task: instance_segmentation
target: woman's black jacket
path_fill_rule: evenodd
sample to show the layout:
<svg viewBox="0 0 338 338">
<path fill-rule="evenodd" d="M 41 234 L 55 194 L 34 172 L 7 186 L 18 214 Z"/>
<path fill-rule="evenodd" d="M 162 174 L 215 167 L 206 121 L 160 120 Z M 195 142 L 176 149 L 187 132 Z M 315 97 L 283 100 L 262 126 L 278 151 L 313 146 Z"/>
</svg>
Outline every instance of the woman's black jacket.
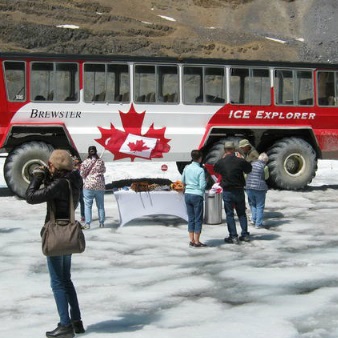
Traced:
<svg viewBox="0 0 338 338">
<path fill-rule="evenodd" d="M 78 171 L 75 170 L 70 172 L 59 173 L 47 183 L 43 182 L 43 178 L 38 176 L 33 176 L 33 177 L 26 192 L 26 201 L 30 204 L 37 204 L 47 202 L 47 206 L 55 204 L 55 219 L 69 219 L 69 188 L 67 180 L 69 180 L 72 188 L 74 208 L 76 208 L 78 204 L 80 195 L 83 185 L 82 179 Z M 45 222 L 49 221 L 49 210 L 48 207 Z M 40 186 L 44 183 L 43 187 Z"/>
</svg>

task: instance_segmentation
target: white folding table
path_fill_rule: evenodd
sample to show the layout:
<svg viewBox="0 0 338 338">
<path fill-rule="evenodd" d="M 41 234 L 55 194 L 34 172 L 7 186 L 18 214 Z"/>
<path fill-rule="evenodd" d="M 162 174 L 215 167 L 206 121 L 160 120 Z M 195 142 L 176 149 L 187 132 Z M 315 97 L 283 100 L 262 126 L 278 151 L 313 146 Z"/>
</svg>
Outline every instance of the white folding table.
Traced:
<svg viewBox="0 0 338 338">
<path fill-rule="evenodd" d="M 137 193 L 132 190 L 124 191 L 126 190 L 120 190 L 114 192 L 118 207 L 120 219 L 120 225 L 121 227 L 132 220 L 140 217 L 152 215 L 171 215 L 176 216 L 188 221 L 188 219 L 184 197 L 185 194 L 174 191 L 160 191 L 138 192 Z"/>
</svg>

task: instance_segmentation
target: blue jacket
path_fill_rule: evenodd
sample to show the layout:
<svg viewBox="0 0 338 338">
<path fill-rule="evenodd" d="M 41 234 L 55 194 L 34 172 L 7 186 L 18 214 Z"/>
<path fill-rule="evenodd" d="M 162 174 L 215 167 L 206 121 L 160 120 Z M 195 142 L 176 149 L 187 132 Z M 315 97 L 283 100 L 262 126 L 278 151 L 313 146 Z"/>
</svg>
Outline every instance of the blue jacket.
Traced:
<svg viewBox="0 0 338 338">
<path fill-rule="evenodd" d="M 205 188 L 207 183 L 206 182 L 204 169 L 202 168 L 198 162 L 192 162 L 191 164 L 187 165 L 184 169 L 182 176 L 182 181 L 185 185 L 185 193 L 190 194 L 199 195 L 203 197 L 204 197 Z"/>
</svg>

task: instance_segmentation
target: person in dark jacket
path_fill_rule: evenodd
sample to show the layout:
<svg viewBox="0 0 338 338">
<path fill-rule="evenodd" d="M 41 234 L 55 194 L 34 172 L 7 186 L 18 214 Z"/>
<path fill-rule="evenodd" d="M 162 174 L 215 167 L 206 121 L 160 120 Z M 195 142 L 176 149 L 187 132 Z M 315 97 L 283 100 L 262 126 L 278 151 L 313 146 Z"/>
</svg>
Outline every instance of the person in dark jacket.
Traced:
<svg viewBox="0 0 338 338">
<path fill-rule="evenodd" d="M 217 161 L 214 166 L 214 171 L 222 176 L 220 184 L 223 189 L 223 198 L 227 225 L 229 233 L 229 237 L 224 239 L 225 242 L 230 243 L 239 244 L 239 240 L 246 241 L 250 241 L 247 222 L 245 202 L 245 195 L 244 191 L 245 181 L 244 174 L 247 174 L 251 172 L 252 168 L 251 164 L 244 159 L 240 158 L 235 155 L 235 146 L 233 142 L 225 142 L 224 149 L 225 147 L 225 153 L 224 157 Z M 234 215 L 234 210 L 235 208 L 241 228 L 241 235 L 238 239 L 238 237 Z"/>
<path fill-rule="evenodd" d="M 47 202 L 47 212 L 45 222 L 49 221 L 50 215 L 49 216 L 48 206 L 54 204 L 55 208 L 55 219 L 69 219 L 69 189 L 68 180 L 71 184 L 73 197 L 74 208 L 77 206 L 83 183 L 78 171 L 74 170 L 72 156 L 65 150 L 54 150 L 51 155 L 48 162 L 48 167 L 38 167 L 33 172 L 33 176 L 26 192 L 26 199 L 29 204 L 37 204 Z M 71 255 L 63 256 L 47 256 L 47 264 L 50 276 L 51 285 L 60 319 L 56 329 L 46 332 L 47 337 L 69 338 L 74 337 L 74 333 L 81 333 L 85 332 L 81 318 L 81 314 L 76 291 L 71 278 Z"/>
<path fill-rule="evenodd" d="M 85 209 L 83 193 L 83 189 L 81 189 L 80 193 L 79 202 L 80 206 L 81 222 L 84 222 L 85 220 Z M 74 164 L 74 170 L 77 170 L 79 174 L 80 173 L 80 169 L 82 161 L 81 160 L 81 159 L 75 156 L 74 158 L 73 156 Z"/>
</svg>

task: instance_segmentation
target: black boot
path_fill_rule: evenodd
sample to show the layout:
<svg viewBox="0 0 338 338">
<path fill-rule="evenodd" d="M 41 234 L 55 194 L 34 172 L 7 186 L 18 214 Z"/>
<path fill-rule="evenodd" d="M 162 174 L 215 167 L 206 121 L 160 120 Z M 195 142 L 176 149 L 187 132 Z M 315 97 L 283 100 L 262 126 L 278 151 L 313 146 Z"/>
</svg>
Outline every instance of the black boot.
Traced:
<svg viewBox="0 0 338 338">
<path fill-rule="evenodd" d="M 74 331 L 76 334 L 85 333 L 85 330 L 83 326 L 82 320 L 77 320 L 79 321 L 73 321 L 72 323 Z"/>
<path fill-rule="evenodd" d="M 65 326 L 58 324 L 57 328 L 52 331 L 47 331 L 46 333 L 46 337 L 51 338 L 57 337 L 58 338 L 72 338 L 75 336 L 74 331 L 72 324 Z"/>
</svg>

